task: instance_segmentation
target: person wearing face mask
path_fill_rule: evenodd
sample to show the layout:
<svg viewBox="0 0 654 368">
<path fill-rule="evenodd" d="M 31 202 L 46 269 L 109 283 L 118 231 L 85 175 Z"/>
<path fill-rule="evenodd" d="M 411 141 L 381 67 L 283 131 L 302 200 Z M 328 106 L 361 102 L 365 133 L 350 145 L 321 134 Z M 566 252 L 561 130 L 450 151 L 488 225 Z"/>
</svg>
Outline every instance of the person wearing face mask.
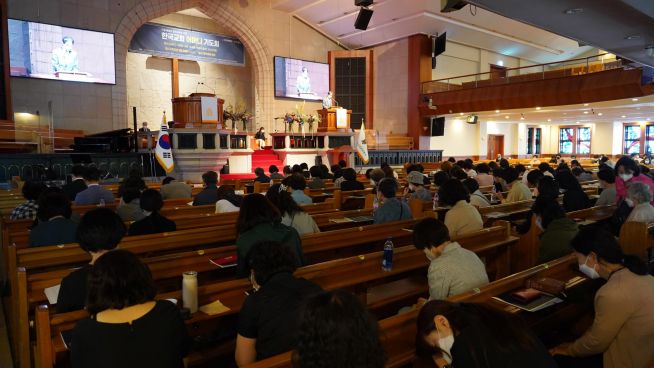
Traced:
<svg viewBox="0 0 654 368">
<path fill-rule="evenodd" d="M 626 220 L 626 221 L 643 222 L 648 223 L 654 221 L 654 206 L 651 205 L 652 197 L 652 191 L 646 184 L 637 182 L 635 183 L 630 183 L 628 187 L 628 196 L 625 200 L 629 206 L 633 208 Z"/>
<path fill-rule="evenodd" d="M 251 270 L 250 278 L 254 291 L 247 296 L 239 314 L 238 321 L 235 359 L 238 366 L 242 366 L 275 355 L 291 350 L 295 347 L 297 325 L 295 321 L 300 308 L 305 299 L 322 291 L 318 285 L 302 278 L 297 278 L 292 275 L 297 268 L 295 254 L 287 247 L 278 242 L 265 241 L 254 244 L 248 256 L 248 262 Z"/>
<path fill-rule="evenodd" d="M 423 251 L 430 262 L 428 273 L 428 279 L 430 294 L 430 300 L 442 300 L 451 296 L 464 293 L 487 284 L 489 281 L 484 264 L 475 253 L 463 248 L 457 241 L 450 241 L 450 236 L 447 227 L 439 220 L 432 218 L 426 218 L 415 225 L 413 233 L 413 241 L 416 248 Z"/>
<path fill-rule="evenodd" d="M 539 237 L 539 250 L 538 263 L 544 263 L 562 257 L 572 252 L 570 245 L 573 238 L 577 235 L 578 227 L 574 221 L 566 216 L 564 209 L 560 206 L 556 200 L 548 198 L 538 198 L 532 207 L 532 211 L 535 217 L 535 222 L 542 232 Z"/>
<path fill-rule="evenodd" d="M 615 166 L 615 176 L 616 202 L 619 203 L 627 197 L 627 186 L 629 183 L 638 182 L 644 183 L 649 186 L 654 193 L 654 180 L 645 175 L 641 175 L 641 172 L 639 166 L 635 161 L 628 157 L 624 156 L 618 160 Z M 654 202 L 652 202 L 653 206 Z"/>
<path fill-rule="evenodd" d="M 542 343 L 516 316 L 484 304 L 468 303 L 454 303 L 446 301 L 430 301 L 421 308 L 417 320 L 416 348 L 419 358 L 444 367 L 443 361 L 456 368 L 557 368 L 556 364 Z"/>
<path fill-rule="evenodd" d="M 615 175 L 612 169 L 607 168 L 603 168 L 598 171 L 597 176 L 599 181 L 599 185 L 602 190 L 598 199 L 595 204 L 595 206 L 615 205 L 616 203 Z"/>
<path fill-rule="evenodd" d="M 654 281 L 654 277 L 648 274 L 647 266 L 638 257 L 624 254 L 615 238 L 603 228 L 595 227 L 586 227 L 573 239 L 572 243 L 579 265 L 579 270 L 592 279 L 603 279 L 607 281 L 597 292 L 594 299 L 594 319 L 590 328 L 574 342 L 561 344 L 550 351 L 555 357 L 560 368 L 575 367 L 632 368 L 651 367 L 654 357 Z"/>
<path fill-rule="evenodd" d="M 424 175 L 417 171 L 412 171 L 407 175 L 408 187 L 408 192 L 407 194 L 409 199 L 418 199 L 422 201 L 432 201 L 432 195 L 430 191 L 424 187 Z"/>
</svg>

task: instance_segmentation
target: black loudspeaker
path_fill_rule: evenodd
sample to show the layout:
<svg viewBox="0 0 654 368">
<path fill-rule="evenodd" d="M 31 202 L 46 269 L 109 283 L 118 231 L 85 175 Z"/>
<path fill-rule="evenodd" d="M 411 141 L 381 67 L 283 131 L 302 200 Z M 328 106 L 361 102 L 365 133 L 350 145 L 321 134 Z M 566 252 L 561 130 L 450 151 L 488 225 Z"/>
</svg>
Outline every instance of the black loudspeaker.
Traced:
<svg viewBox="0 0 654 368">
<path fill-rule="evenodd" d="M 467 5 L 467 1 L 457 0 L 441 0 L 441 12 L 446 13 L 446 12 L 450 12 L 462 9 L 463 7 Z"/>
<path fill-rule="evenodd" d="M 374 11 L 366 8 L 361 8 L 356 19 L 355 24 L 355 28 L 358 29 L 362 30 L 366 30 L 371 19 L 373 12 Z"/>
<path fill-rule="evenodd" d="M 430 120 L 430 126 L 431 136 L 444 136 L 445 121 L 445 117 L 431 117 Z"/>
<path fill-rule="evenodd" d="M 374 0 L 355 0 L 355 6 L 361 7 L 361 6 L 365 7 L 369 6 L 373 4 Z"/>
</svg>

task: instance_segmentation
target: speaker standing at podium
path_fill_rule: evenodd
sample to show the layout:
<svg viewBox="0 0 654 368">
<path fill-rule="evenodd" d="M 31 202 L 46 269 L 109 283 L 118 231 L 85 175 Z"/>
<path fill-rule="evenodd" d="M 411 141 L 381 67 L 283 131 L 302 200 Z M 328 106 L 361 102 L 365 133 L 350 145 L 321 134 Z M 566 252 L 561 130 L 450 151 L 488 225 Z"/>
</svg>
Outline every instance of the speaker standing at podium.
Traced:
<svg viewBox="0 0 654 368">
<path fill-rule="evenodd" d="M 328 109 L 332 107 L 333 105 L 333 96 L 331 91 L 329 91 L 327 96 L 324 97 L 322 102 L 322 106 L 324 109 Z"/>
</svg>

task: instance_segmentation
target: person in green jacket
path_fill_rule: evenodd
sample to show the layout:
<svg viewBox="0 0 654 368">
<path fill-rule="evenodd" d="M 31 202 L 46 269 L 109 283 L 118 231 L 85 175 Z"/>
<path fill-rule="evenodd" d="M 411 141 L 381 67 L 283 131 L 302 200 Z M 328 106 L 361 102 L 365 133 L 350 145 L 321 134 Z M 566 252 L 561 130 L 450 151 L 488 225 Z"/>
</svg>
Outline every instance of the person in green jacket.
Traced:
<svg viewBox="0 0 654 368">
<path fill-rule="evenodd" d="M 305 263 L 300 238 L 297 231 L 293 228 L 282 224 L 280 214 L 276 207 L 262 194 L 256 193 L 244 197 L 240 210 L 236 226 L 237 234 L 236 246 L 237 248 L 237 277 L 249 277 L 250 271 L 248 256 L 251 248 L 256 244 L 263 241 L 280 243 L 285 246 L 289 247 L 296 257 L 297 266 L 303 266 Z"/>
<path fill-rule="evenodd" d="M 560 206 L 556 200 L 548 199 L 537 199 L 532 209 L 535 216 L 535 220 L 538 227 L 543 231 L 540 236 L 539 257 L 538 259 L 539 263 L 544 263 L 572 253 L 571 242 L 578 232 L 578 226 L 573 220 L 567 217 L 564 209 Z"/>
</svg>

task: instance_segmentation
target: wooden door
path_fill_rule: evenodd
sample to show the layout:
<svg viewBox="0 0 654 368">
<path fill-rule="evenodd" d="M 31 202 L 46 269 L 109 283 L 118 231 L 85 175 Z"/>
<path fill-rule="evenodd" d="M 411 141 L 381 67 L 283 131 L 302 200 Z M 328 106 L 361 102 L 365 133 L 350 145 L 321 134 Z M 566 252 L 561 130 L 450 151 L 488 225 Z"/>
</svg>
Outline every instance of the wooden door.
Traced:
<svg viewBox="0 0 654 368">
<path fill-rule="evenodd" d="M 489 134 L 487 140 L 487 159 L 496 159 L 497 154 L 501 154 L 504 158 L 504 135 L 495 135 Z"/>
<path fill-rule="evenodd" d="M 490 79 L 494 79 L 505 78 L 506 76 L 506 70 L 507 68 L 502 66 L 491 64 L 490 65 Z"/>
</svg>

